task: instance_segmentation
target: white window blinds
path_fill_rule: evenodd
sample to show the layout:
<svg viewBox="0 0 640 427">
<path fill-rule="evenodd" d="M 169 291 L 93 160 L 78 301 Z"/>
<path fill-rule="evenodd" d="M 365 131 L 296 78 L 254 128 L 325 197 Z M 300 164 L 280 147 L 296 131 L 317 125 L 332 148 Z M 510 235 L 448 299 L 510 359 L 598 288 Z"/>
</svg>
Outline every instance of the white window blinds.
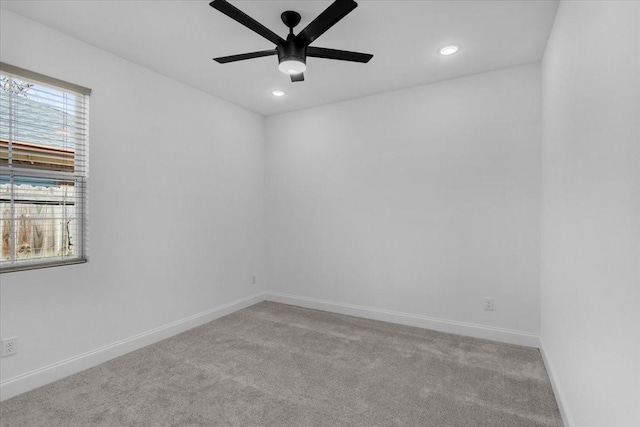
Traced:
<svg viewBox="0 0 640 427">
<path fill-rule="evenodd" d="M 4 272 L 81 262 L 85 262 L 86 184 L 88 169 L 88 105 L 90 90 L 85 88 L 5 64 L 0 62 L 0 233 L 2 240 L 0 259 L 0 272 Z"/>
</svg>

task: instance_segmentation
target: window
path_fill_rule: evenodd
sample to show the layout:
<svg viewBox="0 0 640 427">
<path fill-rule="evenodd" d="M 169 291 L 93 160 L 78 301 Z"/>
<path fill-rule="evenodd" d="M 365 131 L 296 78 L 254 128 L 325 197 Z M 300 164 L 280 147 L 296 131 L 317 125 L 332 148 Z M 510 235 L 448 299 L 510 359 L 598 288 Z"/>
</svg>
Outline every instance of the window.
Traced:
<svg viewBox="0 0 640 427">
<path fill-rule="evenodd" d="M 0 272 L 4 272 L 81 262 L 85 262 L 86 184 L 87 177 L 88 107 L 89 89 L 51 78 L 0 62 L 0 233 L 1 237 Z"/>
</svg>

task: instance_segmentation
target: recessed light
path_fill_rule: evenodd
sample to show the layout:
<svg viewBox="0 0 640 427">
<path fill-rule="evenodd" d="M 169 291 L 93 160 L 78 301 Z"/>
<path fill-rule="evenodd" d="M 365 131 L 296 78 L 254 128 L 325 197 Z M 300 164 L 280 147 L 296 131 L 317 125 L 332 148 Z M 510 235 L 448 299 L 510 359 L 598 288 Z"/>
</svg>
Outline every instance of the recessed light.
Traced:
<svg viewBox="0 0 640 427">
<path fill-rule="evenodd" d="M 285 95 L 285 92 L 281 90 L 273 90 L 271 93 L 272 95 L 277 97 L 281 97 Z"/>
<path fill-rule="evenodd" d="M 450 46 L 441 47 L 443 48 L 439 49 L 439 53 L 444 56 L 447 56 L 452 55 L 456 53 L 460 50 L 460 46 L 458 45 L 448 45 Z"/>
</svg>

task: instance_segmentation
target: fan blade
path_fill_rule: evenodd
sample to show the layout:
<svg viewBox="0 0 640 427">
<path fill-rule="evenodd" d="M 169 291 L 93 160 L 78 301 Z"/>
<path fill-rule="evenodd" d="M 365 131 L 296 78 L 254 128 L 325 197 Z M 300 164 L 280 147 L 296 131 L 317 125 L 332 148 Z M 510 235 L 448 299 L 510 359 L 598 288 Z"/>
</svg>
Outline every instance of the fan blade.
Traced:
<svg viewBox="0 0 640 427">
<path fill-rule="evenodd" d="M 297 82 L 304 81 L 304 73 L 301 73 L 297 74 L 292 74 L 290 75 L 292 83 L 293 82 Z"/>
<path fill-rule="evenodd" d="M 215 0 L 210 3 L 210 6 L 214 8 L 248 28 L 277 45 L 285 42 L 282 38 L 234 6 L 230 4 L 225 0 Z"/>
<path fill-rule="evenodd" d="M 356 62 L 367 63 L 374 55 L 355 52 L 332 49 L 308 46 L 307 49 L 307 57 L 312 57 Z"/>
<path fill-rule="evenodd" d="M 357 7 L 357 3 L 352 0 L 336 0 L 294 38 L 295 42 L 307 46 L 320 36 L 354 9 Z"/>
<path fill-rule="evenodd" d="M 221 64 L 244 60 L 249 59 L 257 58 L 266 56 L 275 55 L 277 54 L 277 50 L 273 49 L 271 50 L 260 51 L 242 54 L 228 56 L 222 57 L 214 58 L 214 60 Z"/>
</svg>

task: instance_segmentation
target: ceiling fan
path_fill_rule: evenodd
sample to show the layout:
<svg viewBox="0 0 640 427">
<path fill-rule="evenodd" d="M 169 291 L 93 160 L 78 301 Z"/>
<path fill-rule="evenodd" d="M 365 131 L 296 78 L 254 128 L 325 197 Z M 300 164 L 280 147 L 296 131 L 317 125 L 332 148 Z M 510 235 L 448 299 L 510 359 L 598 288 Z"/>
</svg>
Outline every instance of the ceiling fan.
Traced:
<svg viewBox="0 0 640 427">
<path fill-rule="evenodd" d="M 336 0 L 305 28 L 297 34 L 293 34 L 293 28 L 299 23 L 301 18 L 300 14 L 294 11 L 286 11 L 281 14 L 282 21 L 289 29 L 289 34 L 285 40 L 225 0 L 214 0 L 209 5 L 277 45 L 274 49 L 214 58 L 220 64 L 273 55 L 278 55 L 279 67 L 280 71 L 291 76 L 291 82 L 304 81 L 304 72 L 306 68 L 306 57 L 312 57 L 366 63 L 371 59 L 374 55 L 355 52 L 309 46 L 309 45 L 358 6 L 354 0 Z"/>
</svg>

